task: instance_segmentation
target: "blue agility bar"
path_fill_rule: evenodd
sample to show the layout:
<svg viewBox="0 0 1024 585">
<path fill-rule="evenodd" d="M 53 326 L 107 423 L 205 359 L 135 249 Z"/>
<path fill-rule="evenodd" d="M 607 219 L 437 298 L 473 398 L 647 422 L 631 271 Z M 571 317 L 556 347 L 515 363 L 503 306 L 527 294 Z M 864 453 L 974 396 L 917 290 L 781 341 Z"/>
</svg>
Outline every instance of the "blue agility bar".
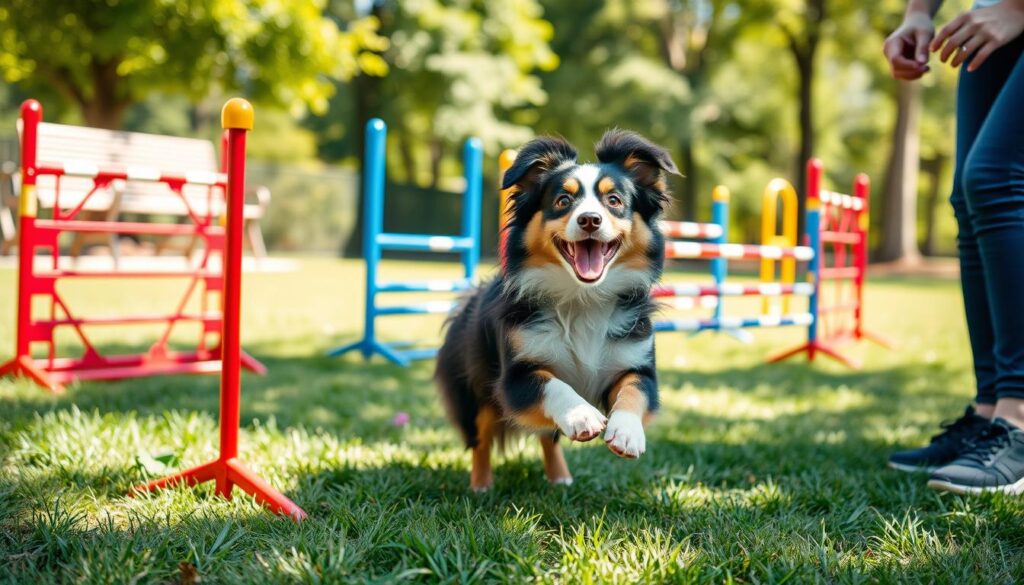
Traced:
<svg viewBox="0 0 1024 585">
<path fill-rule="evenodd" d="M 363 184 L 364 210 L 364 255 L 366 263 L 366 294 L 363 337 L 359 341 L 330 350 L 327 355 L 336 357 L 353 350 L 359 350 L 365 360 L 378 353 L 395 364 L 407 367 L 413 360 L 430 359 L 436 355 L 438 348 L 423 348 L 401 349 L 413 345 L 409 342 L 383 343 L 376 338 L 376 318 L 381 316 L 447 313 L 455 306 L 454 301 L 437 301 L 417 304 L 377 306 L 377 293 L 402 292 L 458 292 L 470 289 L 476 283 L 476 270 L 480 255 L 480 218 L 482 199 L 483 152 L 479 139 L 469 138 L 464 146 L 464 167 L 466 187 L 463 199 L 462 234 L 457 236 L 385 233 L 383 223 L 387 127 L 383 121 L 375 118 L 367 123 L 365 134 L 365 158 Z M 442 253 L 459 252 L 465 272 L 463 279 L 419 281 L 378 282 L 378 270 L 383 250 L 397 250 Z"/>
</svg>

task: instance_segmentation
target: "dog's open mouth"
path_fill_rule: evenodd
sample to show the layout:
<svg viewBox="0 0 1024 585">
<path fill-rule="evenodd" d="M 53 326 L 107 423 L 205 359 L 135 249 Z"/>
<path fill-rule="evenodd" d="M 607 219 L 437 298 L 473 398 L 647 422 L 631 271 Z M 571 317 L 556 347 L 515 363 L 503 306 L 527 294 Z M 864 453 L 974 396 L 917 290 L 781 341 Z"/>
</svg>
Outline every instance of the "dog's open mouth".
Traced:
<svg viewBox="0 0 1024 585">
<path fill-rule="evenodd" d="M 594 239 L 587 239 L 573 242 L 569 242 L 558 239 L 557 246 L 564 259 L 572 266 L 576 276 L 581 282 L 592 283 L 600 280 L 608 264 L 619 250 L 620 242 L 616 240 L 609 242 L 604 242 Z"/>
</svg>

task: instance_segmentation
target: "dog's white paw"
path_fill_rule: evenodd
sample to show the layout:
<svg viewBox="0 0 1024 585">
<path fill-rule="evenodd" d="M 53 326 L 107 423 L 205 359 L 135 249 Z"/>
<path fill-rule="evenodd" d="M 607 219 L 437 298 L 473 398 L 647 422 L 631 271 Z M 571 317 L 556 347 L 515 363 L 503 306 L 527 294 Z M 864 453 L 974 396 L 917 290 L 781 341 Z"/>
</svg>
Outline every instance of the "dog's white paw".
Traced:
<svg viewBox="0 0 1024 585">
<path fill-rule="evenodd" d="M 581 402 L 568 408 L 555 418 L 555 422 L 563 434 L 574 441 L 586 442 L 598 436 L 604 430 L 608 420 L 600 411 L 588 403 Z"/>
<path fill-rule="evenodd" d="M 614 411 L 608 421 L 604 439 L 609 448 L 618 455 L 625 458 L 637 458 L 645 452 L 646 444 L 645 434 L 641 418 L 632 412 L 620 411 Z"/>
</svg>

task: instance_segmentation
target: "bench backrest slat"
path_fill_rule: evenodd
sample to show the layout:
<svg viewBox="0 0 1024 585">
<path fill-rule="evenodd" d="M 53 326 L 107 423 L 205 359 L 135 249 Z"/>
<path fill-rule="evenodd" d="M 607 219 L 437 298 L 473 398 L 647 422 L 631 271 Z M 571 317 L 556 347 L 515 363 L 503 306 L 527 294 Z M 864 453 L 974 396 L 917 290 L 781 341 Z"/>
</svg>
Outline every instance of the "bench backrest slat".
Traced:
<svg viewBox="0 0 1024 585">
<path fill-rule="evenodd" d="M 209 172 L 219 171 L 216 151 L 213 144 L 206 140 L 100 129 L 43 122 L 39 126 L 37 161 L 41 163 L 62 164 L 72 162 L 93 164 L 102 169 L 125 169 L 130 166 L 143 166 L 157 169 L 165 173 L 183 174 L 196 171 Z M 122 207 L 129 212 L 181 215 L 186 213 L 185 207 L 178 197 L 163 184 L 132 181 L 125 185 L 122 194 Z M 76 206 L 92 188 L 93 183 L 89 178 L 63 177 L 60 182 L 60 206 L 66 208 Z M 37 196 L 42 207 L 53 207 L 56 195 L 56 179 L 51 176 L 40 176 L 37 182 Z M 114 195 L 108 191 L 95 193 L 87 203 L 85 209 L 103 210 L 110 207 Z M 186 186 L 185 193 L 188 198 L 203 200 L 196 205 L 198 212 L 205 213 L 206 187 Z M 219 197 L 219 190 L 215 190 L 215 197 Z"/>
</svg>

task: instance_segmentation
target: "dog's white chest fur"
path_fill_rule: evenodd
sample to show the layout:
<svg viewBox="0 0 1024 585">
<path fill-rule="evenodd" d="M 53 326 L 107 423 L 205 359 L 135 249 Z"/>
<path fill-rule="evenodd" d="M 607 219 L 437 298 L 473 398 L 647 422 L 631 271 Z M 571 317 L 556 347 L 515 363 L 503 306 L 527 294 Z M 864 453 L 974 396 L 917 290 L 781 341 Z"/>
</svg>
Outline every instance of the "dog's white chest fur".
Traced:
<svg viewBox="0 0 1024 585">
<path fill-rule="evenodd" d="M 591 303 L 566 303 L 542 310 L 540 318 L 520 330 L 520 350 L 517 357 L 521 359 L 533 359 L 552 367 L 555 375 L 570 386 L 592 405 L 599 406 L 602 396 L 623 372 L 646 363 L 653 346 L 653 335 L 643 339 L 615 339 L 632 329 L 637 319 L 637 310 L 617 307 L 614 302 Z"/>
</svg>

